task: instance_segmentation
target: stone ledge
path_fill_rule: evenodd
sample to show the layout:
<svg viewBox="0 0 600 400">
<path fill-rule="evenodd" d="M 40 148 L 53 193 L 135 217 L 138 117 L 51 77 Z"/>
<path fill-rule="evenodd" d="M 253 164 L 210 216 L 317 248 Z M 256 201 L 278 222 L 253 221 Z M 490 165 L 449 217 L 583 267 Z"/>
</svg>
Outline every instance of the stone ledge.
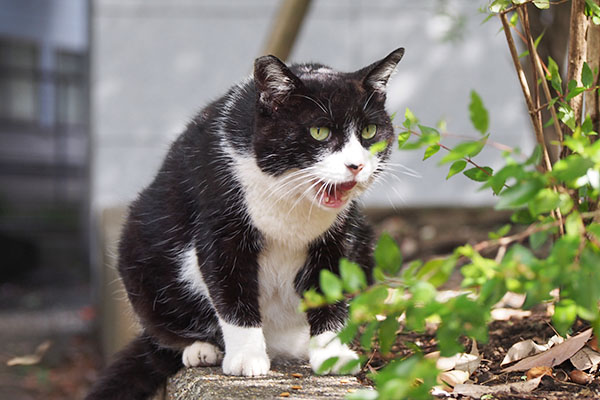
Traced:
<svg viewBox="0 0 600 400">
<path fill-rule="evenodd" d="M 274 365 L 268 375 L 263 377 L 240 377 L 223 375 L 220 367 L 185 368 L 169 379 L 166 389 L 165 400 L 210 399 L 228 400 L 251 399 L 270 399 L 287 397 L 291 399 L 309 399 L 313 400 L 326 399 L 343 399 L 350 392 L 364 388 L 354 376 L 315 376 L 308 365 Z"/>
</svg>

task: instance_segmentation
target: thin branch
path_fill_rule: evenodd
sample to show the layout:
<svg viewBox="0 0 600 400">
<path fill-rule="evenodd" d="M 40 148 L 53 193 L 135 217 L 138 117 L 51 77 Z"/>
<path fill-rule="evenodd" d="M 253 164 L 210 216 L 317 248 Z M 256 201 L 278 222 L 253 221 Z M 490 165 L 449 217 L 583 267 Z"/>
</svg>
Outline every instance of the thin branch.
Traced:
<svg viewBox="0 0 600 400">
<path fill-rule="evenodd" d="M 521 21 L 527 36 L 527 44 L 534 74 L 534 78 L 536 91 L 536 95 L 539 95 L 537 74 L 540 76 L 543 90 L 547 101 L 550 102 L 552 98 L 550 93 L 549 88 L 542 69 L 539 55 L 532 37 L 530 29 L 527 7 L 520 7 L 518 11 Z M 562 131 L 559 124 L 554 105 L 549 107 L 558 139 L 562 144 L 563 138 Z M 560 223 L 559 228 L 561 234 L 564 234 L 562 212 L 558 208 L 552 212 L 552 216 L 556 218 Z M 541 113 L 538 112 L 538 121 L 540 124 L 542 118 Z M 538 102 L 537 104 L 539 107 L 539 97 L 537 97 Z M 554 191 L 556 192 L 558 188 L 554 187 Z"/>
<path fill-rule="evenodd" d="M 544 140 L 542 127 L 538 120 L 532 112 L 535 108 L 532 100 L 531 95 L 525 74 L 520 63 L 514 40 L 512 36 L 509 23 L 505 14 L 503 13 L 499 14 L 504 30 L 511 55 L 519 80 L 527 105 L 529 111 L 529 115 L 535 132 L 535 136 L 538 143 L 542 149 L 543 159 L 545 170 L 550 171 L 552 167 L 547 148 Z"/>
</svg>

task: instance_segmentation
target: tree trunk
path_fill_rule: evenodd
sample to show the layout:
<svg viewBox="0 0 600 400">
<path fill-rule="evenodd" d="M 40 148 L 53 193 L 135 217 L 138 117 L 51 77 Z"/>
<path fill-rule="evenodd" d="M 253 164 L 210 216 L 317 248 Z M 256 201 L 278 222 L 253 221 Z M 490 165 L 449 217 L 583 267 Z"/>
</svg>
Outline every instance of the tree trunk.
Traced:
<svg viewBox="0 0 600 400">
<path fill-rule="evenodd" d="M 284 61 L 288 58 L 301 27 L 305 16 L 310 6 L 311 0 L 285 0 L 282 4 L 273 23 L 263 54 L 270 54 L 275 56 Z"/>
<path fill-rule="evenodd" d="M 587 34 L 587 62 L 593 72 L 600 68 L 600 26 L 590 23 Z M 595 132 L 600 133 L 600 107 L 598 90 L 587 91 L 585 95 L 585 112 L 590 115 Z M 594 86 L 600 85 L 600 74 L 595 78 Z M 596 140 L 598 136 L 593 136 L 591 140 Z"/>
</svg>

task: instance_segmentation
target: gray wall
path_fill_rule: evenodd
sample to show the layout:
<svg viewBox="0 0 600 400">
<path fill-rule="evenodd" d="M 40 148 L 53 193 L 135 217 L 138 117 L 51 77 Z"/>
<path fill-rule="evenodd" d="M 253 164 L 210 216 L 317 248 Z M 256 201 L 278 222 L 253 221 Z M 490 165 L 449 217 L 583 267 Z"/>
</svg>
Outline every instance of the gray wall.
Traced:
<svg viewBox="0 0 600 400">
<path fill-rule="evenodd" d="M 96 209 L 128 202 L 150 181 L 169 145 L 193 114 L 207 102 L 220 96 L 226 88 L 250 73 L 253 60 L 260 53 L 278 4 L 275 0 L 198 1 L 186 0 L 94 0 L 92 22 L 92 125 L 94 141 L 93 180 L 93 200 Z M 400 125 L 406 107 L 411 108 L 424 124 L 433 125 L 441 118 L 446 118 L 450 132 L 477 137 L 468 119 L 469 91 L 476 88 L 492 113 L 490 129 L 494 140 L 529 151 L 533 142 L 507 48 L 497 20 L 481 25 L 484 16 L 476 11 L 485 1 L 315 0 L 290 61 L 318 61 L 342 70 L 354 70 L 382 57 L 396 47 L 405 46 L 406 53 L 389 87 L 388 106 L 390 112 L 399 112 L 396 120 Z M 403 167 L 396 167 L 384 183 L 375 187 L 366 198 L 366 205 L 375 207 L 439 205 L 455 206 L 490 204 L 494 198 L 485 192 L 476 193 L 477 185 L 462 177 L 444 180 L 448 169 L 435 167 L 441 155 L 422 162 L 422 153 L 397 151 L 393 160 L 416 172 L 420 178 L 402 174 Z M 463 17 L 465 22 L 462 40 L 444 40 L 453 20 L 439 10 L 443 4 L 450 12 Z M 489 147 L 478 156 L 483 164 L 497 167 L 501 160 L 499 151 Z"/>
</svg>

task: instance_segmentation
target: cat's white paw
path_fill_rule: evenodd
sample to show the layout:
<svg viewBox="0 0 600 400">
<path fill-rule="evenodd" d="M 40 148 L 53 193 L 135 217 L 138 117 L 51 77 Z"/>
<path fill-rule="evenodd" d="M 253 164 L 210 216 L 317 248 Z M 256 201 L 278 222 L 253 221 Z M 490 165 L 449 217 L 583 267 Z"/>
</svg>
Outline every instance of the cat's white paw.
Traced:
<svg viewBox="0 0 600 400">
<path fill-rule="evenodd" d="M 339 374 L 341 369 L 349 362 L 359 358 L 357 354 L 339 340 L 334 332 L 326 332 L 311 338 L 309 349 L 309 361 L 313 371 L 325 374 Z M 334 365 L 324 371 L 320 371 L 321 366 L 324 362 L 333 357 L 339 357 Z M 360 366 L 358 365 L 348 372 L 350 374 L 357 374 L 360 370 Z"/>
<path fill-rule="evenodd" d="M 224 374 L 228 375 L 245 376 L 257 376 L 266 375 L 270 369 L 270 360 L 265 352 L 253 351 L 248 352 L 240 352 L 232 354 L 226 353 L 222 366 Z"/>
<path fill-rule="evenodd" d="M 186 367 L 207 366 L 213 366 L 219 364 L 223 358 L 223 353 L 219 348 L 212 344 L 200 341 L 196 341 L 191 345 L 187 346 L 184 350 L 182 356 L 182 362 Z"/>
</svg>

